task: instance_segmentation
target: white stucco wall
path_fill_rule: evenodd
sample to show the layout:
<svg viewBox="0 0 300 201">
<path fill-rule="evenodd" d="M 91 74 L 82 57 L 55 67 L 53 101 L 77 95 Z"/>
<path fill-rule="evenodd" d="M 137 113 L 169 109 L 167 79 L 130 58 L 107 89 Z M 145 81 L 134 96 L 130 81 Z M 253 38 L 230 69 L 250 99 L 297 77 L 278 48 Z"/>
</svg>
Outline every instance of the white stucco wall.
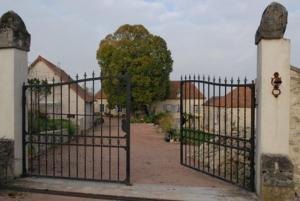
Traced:
<svg viewBox="0 0 300 201">
<path fill-rule="evenodd" d="M 174 119 L 174 126 L 175 124 L 178 129 L 180 126 L 180 99 L 169 99 L 162 101 L 158 101 L 152 104 L 151 109 L 156 113 L 162 112 L 166 112 L 166 106 L 169 105 L 173 108 L 173 110 L 168 112 L 172 115 L 172 116 Z M 202 107 L 203 101 L 203 99 L 197 100 L 199 99 L 185 99 L 187 100 L 183 101 L 183 112 L 194 114 L 194 106 L 196 106 L 195 109 L 195 116 L 200 116 L 201 119 L 202 115 L 202 114 L 197 111 L 196 107 L 199 108 L 200 106 L 200 111 Z M 195 124 L 196 127 L 199 124 Z"/>
<path fill-rule="evenodd" d="M 6 138 L 13 139 L 15 144 L 14 143 L 15 152 L 14 150 L 15 160 L 15 164 L 14 162 L 15 170 L 15 176 L 21 175 L 22 171 L 22 105 L 22 85 L 27 79 L 27 67 L 28 63 L 27 52 L 20 50 L 12 48 L 6 49 L 0 49 L 0 65 L 1 69 L 0 78 L 0 92 L 1 96 L 0 103 L 0 137 L 4 137 Z"/>
<path fill-rule="evenodd" d="M 92 117 L 88 116 L 87 115 L 85 120 L 83 114 L 91 115 L 92 111 L 93 103 L 85 103 L 84 98 L 77 96 L 76 87 L 74 91 L 70 86 L 70 98 L 69 97 L 69 85 L 63 85 L 62 87 L 60 86 L 51 87 L 51 93 L 47 97 L 47 113 L 50 114 L 53 112 L 53 106 L 52 108 L 53 100 L 53 96 L 54 94 L 54 113 L 61 113 L 61 108 L 63 114 L 67 114 L 70 113 L 75 115 L 75 118 L 70 118 L 75 124 L 77 123 L 76 116 L 78 112 L 78 124 L 81 131 L 84 127 L 89 128 L 92 126 Z M 50 85 L 53 81 L 54 77 L 55 83 L 60 82 L 60 77 L 54 74 L 52 70 L 43 62 L 39 62 L 29 71 L 28 79 L 37 78 L 41 80 L 47 79 Z M 40 106 L 41 110 L 45 110 L 46 99 L 44 97 L 40 102 Z M 67 115 L 64 115 L 61 117 L 64 119 L 68 119 Z M 60 115 L 56 115 L 55 118 L 60 118 Z M 70 105 L 70 112 L 69 109 L 69 103 Z M 77 84 L 71 84 L 75 86 Z M 62 93 L 60 92 L 62 88 Z M 86 106 L 86 111 L 84 110 Z M 30 105 L 30 99 L 29 102 Z M 70 99 L 70 103 L 69 100 Z"/>
</svg>

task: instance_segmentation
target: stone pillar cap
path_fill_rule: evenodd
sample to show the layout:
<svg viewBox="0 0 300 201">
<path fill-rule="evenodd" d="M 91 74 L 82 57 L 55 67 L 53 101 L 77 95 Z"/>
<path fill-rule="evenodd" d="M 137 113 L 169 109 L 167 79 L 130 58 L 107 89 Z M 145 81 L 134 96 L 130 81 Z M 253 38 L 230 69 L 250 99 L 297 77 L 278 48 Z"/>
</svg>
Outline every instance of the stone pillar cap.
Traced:
<svg viewBox="0 0 300 201">
<path fill-rule="evenodd" d="M 255 44 L 257 45 L 260 41 L 262 39 L 279 39 L 283 38 L 286 28 L 288 20 L 288 12 L 284 6 L 279 3 L 275 2 L 274 2 L 269 5 L 268 5 L 264 11 L 261 19 L 260 26 L 259 26 L 255 36 Z"/>
<path fill-rule="evenodd" d="M 16 48 L 21 50 L 28 51 L 30 50 L 30 35 L 27 30 L 25 24 L 20 16 L 13 11 L 9 11 L 2 15 L 0 19 L 0 49 L 9 48 Z"/>
</svg>

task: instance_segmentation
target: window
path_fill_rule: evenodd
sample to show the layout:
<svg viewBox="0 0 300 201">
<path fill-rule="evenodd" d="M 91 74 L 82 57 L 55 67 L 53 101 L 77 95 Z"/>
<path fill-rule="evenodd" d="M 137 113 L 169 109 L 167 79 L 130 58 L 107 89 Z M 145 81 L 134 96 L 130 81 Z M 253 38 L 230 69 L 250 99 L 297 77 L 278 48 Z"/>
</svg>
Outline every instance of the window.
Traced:
<svg viewBox="0 0 300 201">
<path fill-rule="evenodd" d="M 104 104 L 100 104 L 99 106 L 100 110 L 100 112 L 104 112 L 105 105 Z"/>
<path fill-rule="evenodd" d="M 167 112 L 171 112 L 172 110 L 172 105 L 168 104 L 167 103 L 166 110 Z"/>
<path fill-rule="evenodd" d="M 198 105 L 194 105 L 195 111 L 195 113 L 198 113 L 198 109 L 199 109 Z"/>
<path fill-rule="evenodd" d="M 169 112 L 176 112 L 178 110 L 176 105 L 168 104 L 167 104 L 163 105 L 163 107 L 164 111 Z"/>
</svg>

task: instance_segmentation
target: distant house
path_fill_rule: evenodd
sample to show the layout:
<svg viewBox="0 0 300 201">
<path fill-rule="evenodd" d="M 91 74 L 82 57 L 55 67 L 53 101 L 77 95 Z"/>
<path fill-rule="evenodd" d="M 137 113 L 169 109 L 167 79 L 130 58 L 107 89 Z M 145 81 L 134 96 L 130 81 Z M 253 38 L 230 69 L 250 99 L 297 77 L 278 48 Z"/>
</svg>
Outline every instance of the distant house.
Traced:
<svg viewBox="0 0 300 201">
<path fill-rule="evenodd" d="M 165 101 L 159 101 L 155 102 L 152 106 L 153 110 L 155 113 L 164 112 L 168 112 L 172 115 L 175 120 L 175 127 L 178 128 L 180 127 L 180 81 L 170 81 L 170 85 L 169 94 Z M 193 114 L 200 117 L 200 113 L 198 113 L 200 107 L 203 103 L 205 101 L 205 97 L 202 93 L 194 84 L 190 82 L 187 82 L 183 84 L 183 99 L 186 104 L 183 104 L 183 112 L 191 114 Z"/>
<path fill-rule="evenodd" d="M 108 104 L 107 95 L 100 89 L 95 95 L 95 112 L 98 113 L 109 113 L 109 109 Z"/>
<path fill-rule="evenodd" d="M 166 100 L 162 101 L 157 101 L 151 105 L 151 111 L 156 113 L 163 112 L 167 112 L 171 114 L 175 121 L 175 127 L 178 128 L 180 127 L 180 81 L 170 81 L 170 87 L 169 94 Z M 185 83 L 183 86 L 183 95 L 185 100 L 190 103 L 190 107 L 186 103 L 186 111 L 191 110 L 189 111 L 193 112 L 195 107 L 195 114 L 198 110 L 198 109 L 203 103 L 205 99 L 204 95 L 198 89 L 194 84 L 190 83 Z M 95 94 L 95 112 L 99 112 L 108 113 L 109 111 L 107 97 L 105 93 L 100 90 Z M 111 110 L 111 114 L 116 115 L 118 108 L 114 108 L 116 109 Z M 120 107 L 118 112 L 124 112 Z"/>
<path fill-rule="evenodd" d="M 51 87 L 51 93 L 47 97 L 43 97 L 40 101 L 40 108 L 41 112 L 46 112 L 47 109 L 47 115 L 57 118 L 70 119 L 79 126 L 80 130 L 87 129 L 92 126 L 92 121 L 91 117 L 93 106 L 93 96 L 83 89 L 77 82 L 73 84 Z M 28 79 L 36 78 L 40 80 L 45 80 L 46 78 L 49 84 L 53 83 L 54 78 L 54 83 L 67 82 L 74 80 L 64 71 L 56 65 L 41 56 L 37 56 L 39 57 L 29 66 L 28 71 Z"/>
<path fill-rule="evenodd" d="M 248 87 L 238 87 L 240 88 L 235 88 L 231 91 L 225 95 L 220 97 L 212 97 L 207 100 L 203 105 L 205 118 L 204 121 L 204 129 L 211 132 L 218 133 L 219 131 L 223 134 L 225 133 L 230 134 L 231 132 L 236 133 L 239 131 L 241 133 L 245 132 L 249 132 L 251 124 L 251 104 L 252 90 Z"/>
<path fill-rule="evenodd" d="M 101 112 L 106 115 L 110 114 L 111 115 L 115 116 L 125 114 L 126 110 L 125 108 L 119 108 L 116 106 L 115 108 L 111 109 L 110 109 L 108 104 L 107 95 L 100 89 L 95 95 L 95 113 L 101 113 Z"/>
</svg>

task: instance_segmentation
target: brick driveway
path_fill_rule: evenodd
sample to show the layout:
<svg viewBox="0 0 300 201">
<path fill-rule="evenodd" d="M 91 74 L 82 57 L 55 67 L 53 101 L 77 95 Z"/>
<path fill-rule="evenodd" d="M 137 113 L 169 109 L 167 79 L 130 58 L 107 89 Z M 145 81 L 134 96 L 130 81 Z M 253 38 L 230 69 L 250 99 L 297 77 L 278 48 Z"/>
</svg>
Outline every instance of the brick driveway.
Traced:
<svg viewBox="0 0 300 201">
<path fill-rule="evenodd" d="M 180 165 L 180 148 L 179 144 L 165 142 L 163 134 L 158 133 L 156 128 L 151 124 L 131 124 L 131 182 L 135 184 L 159 184 L 187 186 L 210 187 L 222 187 L 230 185 L 224 182 L 194 170 L 184 167 Z M 46 174 L 46 160 L 47 162 L 47 175 L 53 175 L 69 177 L 76 177 L 78 166 L 78 177 L 83 178 L 93 178 L 100 179 L 101 171 L 104 179 L 125 179 L 126 162 L 124 149 L 120 149 L 120 153 L 115 149 L 102 148 L 104 149 L 97 148 L 87 147 L 80 147 L 63 145 L 62 148 L 59 146 L 54 149 L 55 157 L 55 172 L 53 172 L 53 149 L 48 151 L 47 160 L 45 155 L 40 157 L 40 171 L 38 168 L 38 160 L 35 159 L 33 165 L 33 173 Z M 116 122 L 112 121 L 112 126 L 110 130 L 112 136 L 117 136 L 118 127 Z M 102 129 L 102 134 L 107 136 L 110 128 L 105 124 Z M 99 128 L 95 128 L 95 137 L 100 135 Z M 92 138 L 87 138 L 86 143 L 92 145 Z M 78 142 L 83 144 L 84 138 L 81 136 Z M 102 161 L 102 171 L 101 168 L 100 159 L 101 152 L 103 156 Z M 119 127 L 119 135 L 124 135 Z M 95 139 L 96 143 L 100 143 L 99 139 Z M 117 166 L 118 162 L 120 167 L 119 172 Z M 111 161 L 110 169 L 108 165 Z M 107 157 L 110 153 L 111 158 Z M 116 141 L 111 142 L 116 144 Z M 112 176 L 109 178 L 109 173 Z M 78 153 L 78 162 L 77 158 Z"/>
<path fill-rule="evenodd" d="M 180 164 L 180 144 L 165 142 L 163 134 L 158 133 L 156 128 L 151 124 L 131 124 L 131 135 L 132 141 L 131 145 L 132 155 L 132 179 L 133 183 L 148 184 L 156 184 L 175 185 L 188 186 L 211 187 L 224 187 L 230 185 L 224 182 L 199 172 L 182 166 Z"/>
</svg>

